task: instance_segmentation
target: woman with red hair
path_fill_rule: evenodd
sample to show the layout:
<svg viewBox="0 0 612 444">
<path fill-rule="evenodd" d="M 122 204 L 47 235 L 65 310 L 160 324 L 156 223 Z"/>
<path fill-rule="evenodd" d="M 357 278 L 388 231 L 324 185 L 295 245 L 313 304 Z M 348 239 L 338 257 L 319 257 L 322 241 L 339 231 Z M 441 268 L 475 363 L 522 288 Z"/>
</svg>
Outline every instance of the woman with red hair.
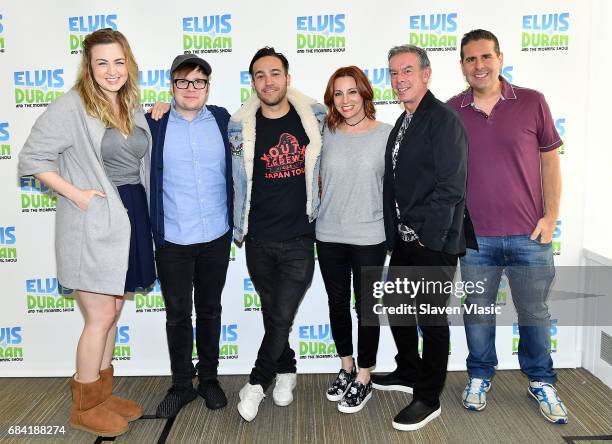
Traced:
<svg viewBox="0 0 612 444">
<path fill-rule="evenodd" d="M 358 351 L 357 362 L 353 359 L 352 322 L 350 310 L 352 273 L 357 317 L 361 320 L 361 266 L 384 266 L 386 252 L 383 213 L 383 181 L 385 148 L 392 126 L 375 120 L 375 108 L 373 102 L 373 91 L 363 71 L 354 65 L 337 69 L 328 81 L 324 97 L 328 112 L 321 158 L 322 195 L 316 230 L 318 260 L 328 296 L 331 328 L 342 368 L 327 391 L 327 398 L 338 403 L 338 409 L 346 414 L 360 411 L 371 397 L 370 370 L 375 364 L 379 335 L 379 326 L 358 325 Z"/>
</svg>

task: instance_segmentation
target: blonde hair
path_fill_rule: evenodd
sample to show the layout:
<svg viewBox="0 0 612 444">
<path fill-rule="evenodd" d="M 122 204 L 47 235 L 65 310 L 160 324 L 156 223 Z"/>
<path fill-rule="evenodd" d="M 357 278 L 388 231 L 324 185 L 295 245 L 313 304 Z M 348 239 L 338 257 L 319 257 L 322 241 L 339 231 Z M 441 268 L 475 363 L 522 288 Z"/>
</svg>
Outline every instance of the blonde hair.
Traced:
<svg viewBox="0 0 612 444">
<path fill-rule="evenodd" d="M 140 106 L 139 88 L 137 83 L 138 75 L 138 67 L 128 42 L 123 33 L 105 27 L 90 34 L 83 40 L 83 53 L 75 85 L 76 89 L 83 101 L 88 114 L 102 121 L 107 128 L 116 128 L 126 135 L 132 132 L 134 125 L 134 110 Z M 91 63 L 91 53 L 94 46 L 102 44 L 111 44 L 118 43 L 122 48 L 125 58 L 126 66 L 128 73 L 128 79 L 118 92 L 117 98 L 119 113 L 115 114 L 112 104 L 93 77 Z"/>
</svg>

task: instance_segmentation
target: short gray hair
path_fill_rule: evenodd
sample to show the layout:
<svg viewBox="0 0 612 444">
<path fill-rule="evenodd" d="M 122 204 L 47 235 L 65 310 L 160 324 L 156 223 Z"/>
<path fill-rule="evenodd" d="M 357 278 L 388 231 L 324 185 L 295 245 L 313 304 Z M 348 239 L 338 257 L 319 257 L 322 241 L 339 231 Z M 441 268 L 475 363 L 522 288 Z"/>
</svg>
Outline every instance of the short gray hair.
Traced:
<svg viewBox="0 0 612 444">
<path fill-rule="evenodd" d="M 395 46 L 389 50 L 388 55 L 388 61 L 390 61 L 394 56 L 406 53 L 416 54 L 417 56 L 420 68 L 423 69 L 427 68 L 431 66 L 426 50 L 414 45 L 407 44 L 403 45 Z"/>
</svg>

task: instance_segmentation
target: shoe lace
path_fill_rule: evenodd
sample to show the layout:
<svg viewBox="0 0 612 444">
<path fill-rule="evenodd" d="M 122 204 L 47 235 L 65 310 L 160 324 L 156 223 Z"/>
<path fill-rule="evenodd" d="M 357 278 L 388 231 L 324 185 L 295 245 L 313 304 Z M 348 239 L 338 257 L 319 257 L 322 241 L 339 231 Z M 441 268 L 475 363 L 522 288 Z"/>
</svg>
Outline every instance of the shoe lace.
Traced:
<svg viewBox="0 0 612 444">
<path fill-rule="evenodd" d="M 484 391 L 485 381 L 485 380 L 478 378 L 470 378 L 470 383 L 469 392 L 472 393 L 478 393 Z"/>
<path fill-rule="evenodd" d="M 552 405 L 555 404 L 561 404 L 561 400 L 559 398 L 555 389 L 552 385 L 548 384 L 542 384 L 541 387 L 543 394 L 543 400 L 548 403 Z"/>
<path fill-rule="evenodd" d="M 262 390 L 255 387 L 251 387 L 247 392 L 245 398 L 245 400 L 254 401 L 259 401 L 266 397 Z"/>
</svg>

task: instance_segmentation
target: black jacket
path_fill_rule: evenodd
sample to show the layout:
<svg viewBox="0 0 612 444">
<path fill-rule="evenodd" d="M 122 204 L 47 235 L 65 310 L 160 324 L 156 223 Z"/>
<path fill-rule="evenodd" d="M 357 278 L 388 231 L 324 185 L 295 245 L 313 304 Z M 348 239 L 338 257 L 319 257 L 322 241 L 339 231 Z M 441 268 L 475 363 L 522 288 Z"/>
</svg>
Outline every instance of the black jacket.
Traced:
<svg viewBox="0 0 612 444">
<path fill-rule="evenodd" d="M 395 205 L 397 201 L 403 223 L 415 230 L 421 243 L 429 249 L 455 255 L 465 255 L 467 233 L 468 248 L 476 248 L 476 242 L 471 222 L 465 204 L 467 173 L 467 140 L 465 128 L 457 114 L 428 90 L 417 108 L 405 133 L 399 150 L 396 167 L 394 172 L 391 158 L 396 136 L 406 114 L 400 116 L 389 136 L 385 156 L 384 203 L 384 220 L 388 248 L 393 249 L 398 236 L 398 220 Z"/>
<path fill-rule="evenodd" d="M 163 197 L 163 154 L 165 137 L 168 120 L 170 113 L 168 112 L 158 121 L 151 118 L 150 113 L 145 114 L 152 135 L 153 143 L 151 159 L 150 192 L 150 219 L 154 242 L 157 248 L 164 246 L 164 220 Z M 230 116 L 225 108 L 212 105 L 205 105 L 215 118 L 223 139 L 225 150 L 226 169 L 225 173 L 226 183 L 228 221 L 230 228 L 233 227 L 233 193 L 232 170 L 232 161 L 227 129 Z"/>
</svg>

